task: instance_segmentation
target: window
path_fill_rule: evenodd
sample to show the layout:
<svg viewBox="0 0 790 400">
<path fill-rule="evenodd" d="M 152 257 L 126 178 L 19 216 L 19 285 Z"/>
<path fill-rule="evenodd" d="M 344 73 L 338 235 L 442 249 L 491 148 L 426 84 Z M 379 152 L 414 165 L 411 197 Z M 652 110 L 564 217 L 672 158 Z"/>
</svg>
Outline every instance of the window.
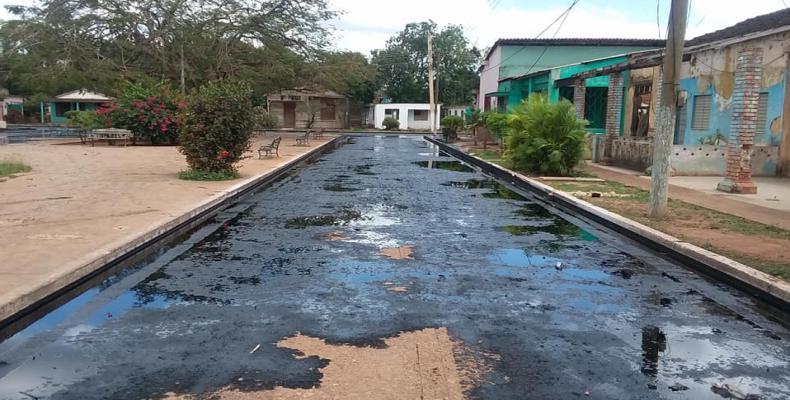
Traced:
<svg viewBox="0 0 790 400">
<path fill-rule="evenodd" d="M 334 100 L 328 99 L 321 99 L 321 121 L 335 121 L 336 119 L 335 104 Z"/>
<path fill-rule="evenodd" d="M 399 119 L 399 110 L 397 109 L 385 109 L 385 117 L 390 117 L 395 119 Z"/>
<path fill-rule="evenodd" d="M 62 117 L 60 116 L 65 116 L 66 112 L 71 111 L 72 109 L 72 105 L 71 103 L 63 102 L 56 102 L 55 105 L 55 116 Z"/>
<path fill-rule="evenodd" d="M 678 105 L 676 111 L 676 124 L 673 141 L 673 144 L 685 144 L 685 136 L 687 117 L 686 107 L 683 105 Z"/>
<path fill-rule="evenodd" d="M 429 110 L 413 110 L 414 116 L 414 120 L 417 121 L 428 121 L 430 113 Z"/>
<path fill-rule="evenodd" d="M 691 127 L 695 130 L 708 130 L 710 121 L 711 101 L 712 100 L 711 95 L 697 95 L 694 99 L 692 122 Z"/>
<path fill-rule="evenodd" d="M 765 133 L 767 122 L 768 95 L 767 91 L 759 94 L 758 106 L 757 115 L 755 123 L 756 123 L 755 134 L 757 135 L 761 135 Z"/>
</svg>

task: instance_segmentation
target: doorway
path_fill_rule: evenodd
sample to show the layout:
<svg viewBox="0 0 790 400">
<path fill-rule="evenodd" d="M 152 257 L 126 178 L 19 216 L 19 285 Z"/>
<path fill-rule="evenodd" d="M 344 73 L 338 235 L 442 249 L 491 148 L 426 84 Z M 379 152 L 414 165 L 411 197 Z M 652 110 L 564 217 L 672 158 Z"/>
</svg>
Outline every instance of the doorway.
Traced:
<svg viewBox="0 0 790 400">
<path fill-rule="evenodd" d="M 296 115 L 295 108 L 295 102 L 283 102 L 284 124 L 284 128 L 295 128 Z"/>
</svg>

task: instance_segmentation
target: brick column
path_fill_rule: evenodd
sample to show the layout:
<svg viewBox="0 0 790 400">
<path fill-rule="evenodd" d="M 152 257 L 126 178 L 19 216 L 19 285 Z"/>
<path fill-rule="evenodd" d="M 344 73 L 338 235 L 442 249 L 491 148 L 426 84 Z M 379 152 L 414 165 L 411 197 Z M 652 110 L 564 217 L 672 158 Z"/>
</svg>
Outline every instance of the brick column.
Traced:
<svg viewBox="0 0 790 400">
<path fill-rule="evenodd" d="M 601 158 L 601 162 L 605 164 L 612 162 L 614 141 L 619 138 L 622 114 L 623 96 L 623 78 L 621 72 L 617 72 L 609 75 L 609 82 L 607 99 L 606 120 L 606 133 L 603 158 Z"/>
<path fill-rule="evenodd" d="M 755 132 L 762 73 L 762 49 L 755 48 L 739 50 L 736 64 L 735 79 L 735 86 L 732 99 L 732 117 L 731 128 L 728 140 L 728 150 L 726 160 L 726 172 L 725 179 L 718 184 L 717 190 L 733 193 L 752 194 L 757 194 L 757 188 L 751 178 L 751 155 Z"/>
<path fill-rule="evenodd" d="M 585 107 L 586 85 L 586 81 L 582 79 L 576 79 L 574 83 L 574 89 L 573 102 L 575 106 L 576 110 L 576 116 L 580 119 L 584 119 L 585 115 Z"/>
</svg>

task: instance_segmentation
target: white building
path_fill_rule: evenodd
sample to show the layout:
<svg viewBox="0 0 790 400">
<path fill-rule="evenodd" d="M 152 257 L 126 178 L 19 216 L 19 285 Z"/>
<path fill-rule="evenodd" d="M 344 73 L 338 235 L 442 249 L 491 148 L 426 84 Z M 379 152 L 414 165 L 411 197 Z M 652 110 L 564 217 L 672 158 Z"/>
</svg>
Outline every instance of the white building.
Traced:
<svg viewBox="0 0 790 400">
<path fill-rule="evenodd" d="M 430 130 L 430 105 L 426 103 L 392 103 L 388 104 L 376 104 L 371 107 L 367 118 L 368 122 L 372 121 L 375 128 L 383 128 L 383 122 L 384 118 L 389 117 L 395 118 L 400 122 L 399 129 L 404 130 L 408 129 L 425 130 Z M 436 116 L 433 123 L 438 131 L 440 126 L 441 104 L 436 104 Z"/>
</svg>

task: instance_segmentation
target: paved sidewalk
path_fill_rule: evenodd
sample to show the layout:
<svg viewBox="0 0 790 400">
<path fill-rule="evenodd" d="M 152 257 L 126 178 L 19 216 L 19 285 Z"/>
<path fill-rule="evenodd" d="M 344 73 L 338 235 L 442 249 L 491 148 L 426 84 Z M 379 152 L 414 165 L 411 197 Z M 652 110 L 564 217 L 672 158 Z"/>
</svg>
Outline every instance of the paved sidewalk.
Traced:
<svg viewBox="0 0 790 400">
<path fill-rule="evenodd" d="M 33 171 L 0 183 L 0 303 L 0 320 L 14 312 L 22 298 L 40 298 L 38 291 L 49 284 L 83 274 L 83 270 L 120 248 L 171 222 L 246 180 L 265 174 L 314 149 L 331 138 L 313 141 L 309 147 L 295 145 L 295 139 L 284 136 L 279 158 L 257 159 L 257 153 L 241 163 L 239 179 L 219 182 L 185 181 L 177 177 L 178 171 L 186 169 L 186 163 L 176 147 L 152 146 L 90 146 L 75 144 L 66 144 L 62 141 L 35 142 L 0 146 L 0 159 L 8 158 L 21 160 L 32 166 Z M 256 138 L 253 149 L 273 139 Z"/>
<path fill-rule="evenodd" d="M 679 176 L 670 178 L 670 189 L 669 193 L 671 198 L 732 215 L 784 229 L 790 230 L 790 179 L 780 178 L 755 178 L 758 188 L 758 195 L 743 195 L 723 193 L 715 190 L 716 184 L 723 178 L 717 177 L 699 177 Z M 639 172 L 627 169 L 588 163 L 584 166 L 584 170 L 601 178 L 648 190 L 650 186 L 650 178 L 643 175 Z"/>
</svg>

